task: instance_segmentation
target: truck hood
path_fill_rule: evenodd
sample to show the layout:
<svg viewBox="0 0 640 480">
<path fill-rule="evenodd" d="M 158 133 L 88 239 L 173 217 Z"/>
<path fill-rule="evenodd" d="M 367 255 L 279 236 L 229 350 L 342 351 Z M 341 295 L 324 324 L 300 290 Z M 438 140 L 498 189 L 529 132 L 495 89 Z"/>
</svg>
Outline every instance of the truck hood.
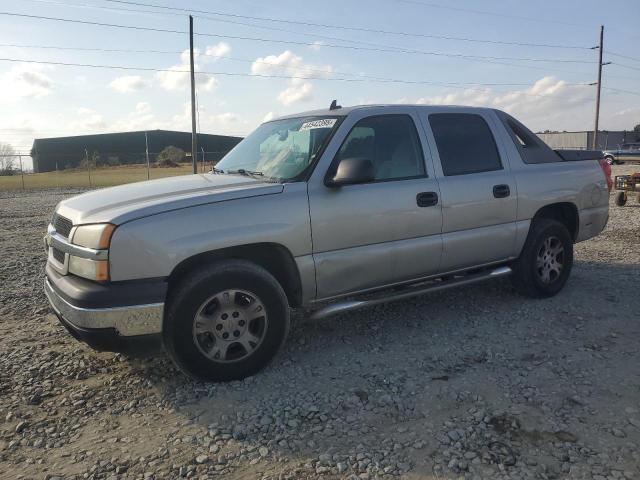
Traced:
<svg viewBox="0 0 640 480">
<path fill-rule="evenodd" d="M 57 213 L 70 219 L 74 224 L 101 223 L 109 222 L 117 225 L 140 218 L 164 212 L 205 204 L 263 195 L 277 194 L 283 192 L 283 184 L 270 183 L 248 177 L 232 175 L 200 174 L 179 176 L 129 184 L 88 192 L 60 202 L 56 209 Z"/>
</svg>

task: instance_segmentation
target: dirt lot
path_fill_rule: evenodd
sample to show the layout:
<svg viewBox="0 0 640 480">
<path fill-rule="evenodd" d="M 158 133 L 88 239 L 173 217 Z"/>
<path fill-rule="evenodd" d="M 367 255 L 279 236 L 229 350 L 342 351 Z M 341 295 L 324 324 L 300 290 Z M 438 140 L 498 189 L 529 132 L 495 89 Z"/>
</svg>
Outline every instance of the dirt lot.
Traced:
<svg viewBox="0 0 640 480">
<path fill-rule="evenodd" d="M 96 353 L 72 339 L 49 313 L 41 289 L 43 267 L 42 236 L 56 202 L 76 192 L 0 193 L 0 478 L 325 478 L 528 479 L 640 479 L 640 207 L 633 198 L 625 208 L 612 206 L 610 224 L 600 237 L 576 246 L 576 263 L 568 287 L 554 299 L 534 301 L 517 296 L 505 281 L 430 295 L 316 322 L 307 321 L 303 312 L 297 313 L 288 345 L 270 368 L 243 382 L 205 385 L 186 380 L 166 358 L 137 360 L 107 353 Z M 627 165 L 613 168 L 617 174 L 635 169 Z"/>
</svg>

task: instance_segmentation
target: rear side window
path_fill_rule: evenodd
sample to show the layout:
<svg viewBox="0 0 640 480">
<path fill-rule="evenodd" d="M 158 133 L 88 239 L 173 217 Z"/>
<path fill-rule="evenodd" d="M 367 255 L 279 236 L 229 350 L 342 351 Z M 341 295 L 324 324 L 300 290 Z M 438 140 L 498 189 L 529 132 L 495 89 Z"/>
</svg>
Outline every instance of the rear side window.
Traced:
<svg viewBox="0 0 640 480">
<path fill-rule="evenodd" d="M 478 114 L 442 113 L 429 115 L 429 122 L 434 135 L 444 175 L 451 176 L 490 171 L 503 169 L 494 137 L 485 120 Z"/>
<path fill-rule="evenodd" d="M 495 110 L 498 117 L 501 120 L 514 144 L 518 150 L 521 158 L 525 164 L 549 163 L 562 161 L 561 157 L 549 147 L 537 136 L 522 124 L 511 116 L 501 111 Z"/>
</svg>

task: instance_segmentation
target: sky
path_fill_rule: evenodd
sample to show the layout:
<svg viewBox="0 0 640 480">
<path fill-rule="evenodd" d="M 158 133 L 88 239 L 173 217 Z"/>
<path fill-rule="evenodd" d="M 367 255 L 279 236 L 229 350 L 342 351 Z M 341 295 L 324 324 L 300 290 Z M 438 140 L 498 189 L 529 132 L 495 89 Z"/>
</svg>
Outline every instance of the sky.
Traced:
<svg viewBox="0 0 640 480">
<path fill-rule="evenodd" d="M 34 138 L 152 129 L 190 130 L 188 13 L 193 13 L 195 36 L 199 130 L 204 133 L 246 135 L 264 121 L 282 115 L 328 106 L 334 98 L 342 105 L 381 103 L 449 104 L 487 106 L 506 110 L 534 130 L 593 130 L 596 86 L 598 50 L 590 49 L 598 44 L 600 24 L 605 26 L 604 65 L 600 128 L 604 130 L 632 129 L 640 120 L 640 34 L 640 3 L 636 0 L 537 0 L 457 0 L 323 0 L 315 3 L 296 0 L 185 0 L 180 2 L 164 0 L 0 0 L 0 143 L 9 143 L 20 153 L 29 153 Z M 91 22 L 79 23 L 38 18 L 34 16 Z M 118 28 L 94 23 L 112 24 L 138 28 Z"/>
</svg>

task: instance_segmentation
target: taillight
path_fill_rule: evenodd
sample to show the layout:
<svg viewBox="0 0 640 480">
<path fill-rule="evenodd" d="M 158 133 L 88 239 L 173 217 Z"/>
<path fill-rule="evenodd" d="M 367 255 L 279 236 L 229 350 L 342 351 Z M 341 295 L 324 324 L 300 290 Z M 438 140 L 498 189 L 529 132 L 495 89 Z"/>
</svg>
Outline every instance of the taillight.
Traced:
<svg viewBox="0 0 640 480">
<path fill-rule="evenodd" d="M 608 190 L 610 193 L 613 187 L 613 181 L 611 177 L 612 169 L 611 170 L 611 165 L 603 158 L 599 159 L 599 163 L 602 169 L 605 176 L 607 183 Z"/>
</svg>

